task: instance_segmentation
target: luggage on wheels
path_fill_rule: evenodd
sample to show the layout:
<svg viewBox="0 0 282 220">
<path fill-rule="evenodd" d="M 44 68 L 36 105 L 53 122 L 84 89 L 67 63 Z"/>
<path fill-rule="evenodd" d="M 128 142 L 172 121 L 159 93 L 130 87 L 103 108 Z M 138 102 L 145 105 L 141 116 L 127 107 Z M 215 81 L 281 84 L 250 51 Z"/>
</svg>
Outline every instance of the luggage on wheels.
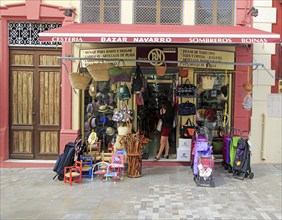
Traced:
<svg viewBox="0 0 282 220">
<path fill-rule="evenodd" d="M 241 138 L 238 142 L 235 159 L 234 158 L 233 170 L 233 174 L 234 178 L 240 179 L 242 180 L 245 178 L 249 177 L 249 179 L 252 179 L 254 177 L 254 173 L 251 171 L 250 160 L 251 153 L 250 146 L 248 139 Z"/>
<path fill-rule="evenodd" d="M 64 177 L 64 167 L 68 166 L 72 166 L 74 164 L 75 150 L 77 143 L 73 142 L 70 142 L 65 145 L 64 152 L 58 157 L 54 167 L 53 170 L 57 174 L 53 177 L 53 181 L 57 176 L 58 180 L 62 181 Z"/>
</svg>

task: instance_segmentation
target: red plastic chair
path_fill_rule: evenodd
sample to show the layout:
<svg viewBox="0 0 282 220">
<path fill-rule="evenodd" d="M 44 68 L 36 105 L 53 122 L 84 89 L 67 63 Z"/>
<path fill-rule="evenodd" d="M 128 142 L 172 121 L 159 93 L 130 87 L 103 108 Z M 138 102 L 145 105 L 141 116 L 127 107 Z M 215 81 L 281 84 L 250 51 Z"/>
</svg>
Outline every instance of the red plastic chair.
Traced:
<svg viewBox="0 0 282 220">
<path fill-rule="evenodd" d="M 80 161 L 75 161 L 75 165 L 74 166 L 70 166 L 64 167 L 64 183 L 69 182 L 70 186 L 72 186 L 72 183 L 75 182 L 81 183 L 82 181 L 82 167 L 83 163 Z"/>
</svg>

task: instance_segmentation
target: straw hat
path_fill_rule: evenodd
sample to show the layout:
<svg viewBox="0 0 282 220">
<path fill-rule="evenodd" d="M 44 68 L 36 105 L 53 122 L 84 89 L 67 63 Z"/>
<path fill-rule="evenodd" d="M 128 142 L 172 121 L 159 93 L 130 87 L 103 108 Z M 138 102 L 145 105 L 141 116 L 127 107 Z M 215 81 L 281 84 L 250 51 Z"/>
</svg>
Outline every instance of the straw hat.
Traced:
<svg viewBox="0 0 282 220">
<path fill-rule="evenodd" d="M 107 127 L 106 132 L 107 135 L 110 136 L 114 135 L 116 131 L 115 130 L 115 129 L 111 127 Z"/>
<path fill-rule="evenodd" d="M 101 112 L 105 112 L 109 110 L 108 109 L 106 105 L 101 105 L 100 107 L 99 105 L 99 110 L 97 111 Z"/>
<path fill-rule="evenodd" d="M 89 136 L 88 139 L 87 138 L 89 144 L 92 145 L 93 145 L 97 142 L 98 138 L 96 132 L 92 131 Z"/>
</svg>

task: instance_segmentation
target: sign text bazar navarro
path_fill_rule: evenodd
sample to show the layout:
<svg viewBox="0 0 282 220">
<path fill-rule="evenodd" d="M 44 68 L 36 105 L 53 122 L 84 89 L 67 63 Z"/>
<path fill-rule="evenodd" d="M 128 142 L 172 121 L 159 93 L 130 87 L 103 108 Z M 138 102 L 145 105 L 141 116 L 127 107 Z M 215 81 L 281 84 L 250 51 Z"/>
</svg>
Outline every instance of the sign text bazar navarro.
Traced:
<svg viewBox="0 0 282 220">
<path fill-rule="evenodd" d="M 274 39 L 276 38 L 271 39 L 263 38 L 199 38 L 195 37 L 191 38 L 183 38 L 157 37 L 52 37 L 52 42 L 98 42 L 121 43 L 268 43 L 276 40 Z M 42 37 L 42 41 L 44 41 L 44 37 Z"/>
</svg>

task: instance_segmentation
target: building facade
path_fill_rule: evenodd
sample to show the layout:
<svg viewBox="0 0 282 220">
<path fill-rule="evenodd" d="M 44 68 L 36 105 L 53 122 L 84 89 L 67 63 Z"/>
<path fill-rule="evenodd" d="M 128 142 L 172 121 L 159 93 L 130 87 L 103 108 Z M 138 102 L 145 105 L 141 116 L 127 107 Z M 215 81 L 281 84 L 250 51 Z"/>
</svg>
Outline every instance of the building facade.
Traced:
<svg viewBox="0 0 282 220">
<path fill-rule="evenodd" d="M 72 90 L 67 72 L 77 69 L 77 63 L 62 59 L 63 65 L 55 57 L 81 57 L 81 50 L 106 48 L 127 47 L 127 42 L 107 42 L 88 42 L 84 43 L 59 40 L 44 42 L 38 40 L 34 41 L 34 33 L 39 33 L 70 24 L 77 23 L 93 23 L 102 25 L 107 23 L 132 25 L 145 23 L 159 25 L 163 24 L 186 25 L 193 25 L 198 26 L 205 25 L 214 26 L 217 30 L 216 34 L 220 34 L 220 26 L 229 26 L 238 25 L 244 27 L 249 27 L 269 32 L 281 33 L 281 4 L 277 1 L 230 1 L 227 12 L 231 20 L 226 20 L 226 16 L 219 18 L 214 17 L 219 7 L 206 5 L 211 9 L 211 14 L 205 14 L 200 5 L 201 1 L 179 1 L 179 4 L 169 5 L 170 20 L 165 15 L 165 7 L 161 5 L 161 1 L 157 1 L 153 7 L 155 11 L 150 12 L 151 5 L 146 5 L 146 1 L 116 1 L 116 5 L 108 6 L 106 1 L 64 1 L 64 7 L 59 2 L 35 0 L 24 1 L 1 1 L 1 29 L 3 33 L 0 37 L 1 49 L 1 118 L 0 122 L 1 126 L 0 134 L 1 164 L 9 166 L 11 159 L 42 160 L 54 160 L 63 150 L 66 143 L 74 140 L 84 124 L 80 117 L 83 112 L 82 92 Z M 270 111 L 280 102 L 281 108 L 281 96 L 270 95 L 279 92 L 271 87 L 278 88 L 278 79 L 281 75 L 281 57 L 279 61 L 279 50 L 281 46 L 278 39 L 273 43 L 248 40 L 244 42 L 231 44 L 220 43 L 214 44 L 194 42 L 190 44 L 176 44 L 169 42 L 162 42 L 161 46 L 180 48 L 181 47 L 203 50 L 226 52 L 234 54 L 234 63 L 241 63 L 234 66 L 231 106 L 229 112 L 232 116 L 231 125 L 239 130 L 251 130 L 252 163 L 281 163 L 281 138 L 276 138 L 281 136 L 281 113 Z M 248 79 L 251 73 L 253 86 L 252 93 L 253 102 L 251 110 L 242 109 L 243 95 L 243 85 Z M 154 47 L 155 43 L 138 42 L 133 47 Z M 85 10 L 91 6 L 99 10 L 89 11 Z M 240 65 L 243 63 L 254 63 L 263 65 Z M 19 166 L 27 166 L 28 163 L 19 163 Z M 173 10 L 178 11 L 177 16 L 173 16 Z M 250 15 L 258 9 L 258 15 Z M 222 15 L 226 15 L 223 9 Z"/>
</svg>

